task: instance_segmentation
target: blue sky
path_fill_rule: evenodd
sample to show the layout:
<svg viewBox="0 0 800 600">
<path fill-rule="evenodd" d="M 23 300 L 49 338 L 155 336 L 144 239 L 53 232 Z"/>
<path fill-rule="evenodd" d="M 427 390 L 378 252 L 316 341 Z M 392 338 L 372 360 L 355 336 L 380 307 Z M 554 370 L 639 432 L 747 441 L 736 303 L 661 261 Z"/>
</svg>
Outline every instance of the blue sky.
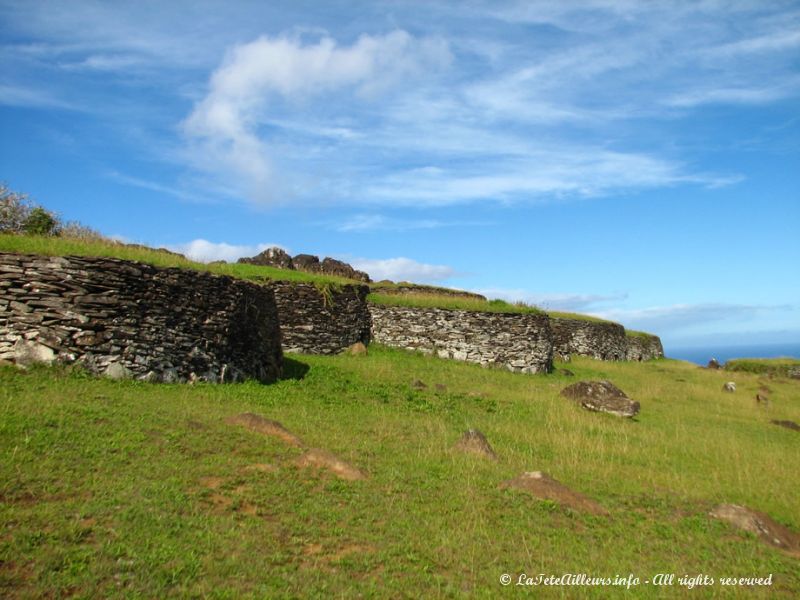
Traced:
<svg viewBox="0 0 800 600">
<path fill-rule="evenodd" d="M 0 179 L 62 215 L 127 240 L 174 248 L 206 260 L 250 255 L 267 246 L 346 259 L 378 278 L 413 280 L 481 291 L 488 295 L 603 316 L 662 335 L 666 345 L 800 342 L 800 3 L 775 1 L 393 2 L 18 1 L 0 0 Z"/>
</svg>

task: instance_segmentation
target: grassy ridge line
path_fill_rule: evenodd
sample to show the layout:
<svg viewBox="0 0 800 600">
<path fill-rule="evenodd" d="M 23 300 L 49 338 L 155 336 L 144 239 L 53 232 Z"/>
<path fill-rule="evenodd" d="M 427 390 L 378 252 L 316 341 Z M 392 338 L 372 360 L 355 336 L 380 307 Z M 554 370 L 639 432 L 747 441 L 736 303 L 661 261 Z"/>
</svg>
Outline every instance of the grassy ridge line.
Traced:
<svg viewBox="0 0 800 600">
<path fill-rule="evenodd" d="M 67 256 L 71 255 L 115 258 L 136 261 L 159 267 L 173 267 L 203 271 L 250 281 L 289 281 L 294 282 L 347 284 L 360 283 L 348 279 L 269 267 L 235 263 L 217 264 L 206 264 L 193 261 L 179 255 L 164 251 L 110 241 L 96 240 L 79 240 L 55 237 L 43 237 L 0 234 L 0 252 L 54 256 Z"/>
<path fill-rule="evenodd" d="M 725 363 L 724 367 L 726 371 L 741 372 L 789 377 L 790 373 L 800 373 L 800 359 L 795 359 L 787 357 L 780 358 L 762 359 L 735 359 L 729 360 Z"/>
<path fill-rule="evenodd" d="M 420 308 L 436 308 L 452 310 L 461 310 L 477 312 L 509 313 L 524 314 L 545 314 L 536 307 L 509 303 L 502 300 L 483 301 L 475 299 L 428 294 L 415 294 L 399 295 L 371 293 L 367 296 L 370 302 L 381 305 Z"/>
<path fill-rule="evenodd" d="M 656 338 L 659 336 L 645 332 L 633 330 L 626 329 L 626 337 L 639 337 L 649 339 Z"/>
<path fill-rule="evenodd" d="M 446 309 L 503 313 L 534 314 L 546 314 L 552 318 L 567 319 L 600 323 L 616 323 L 596 317 L 581 314 L 555 311 L 546 311 L 534 306 L 518 303 L 511 303 L 501 300 L 492 300 L 484 301 L 475 299 L 455 297 L 433 294 L 407 294 L 401 295 L 373 293 L 368 296 L 368 300 L 380 305 Z M 633 336 L 654 337 L 649 334 L 642 332 L 631 332 Z"/>
</svg>

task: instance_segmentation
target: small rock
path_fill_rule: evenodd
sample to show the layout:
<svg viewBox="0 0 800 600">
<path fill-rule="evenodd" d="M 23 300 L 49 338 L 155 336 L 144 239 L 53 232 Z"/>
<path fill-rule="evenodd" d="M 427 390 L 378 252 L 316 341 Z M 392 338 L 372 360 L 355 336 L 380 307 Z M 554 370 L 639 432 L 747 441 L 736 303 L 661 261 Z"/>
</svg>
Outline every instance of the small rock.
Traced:
<svg viewBox="0 0 800 600">
<path fill-rule="evenodd" d="M 55 354 L 54 350 L 42 344 L 36 342 L 23 340 L 19 339 L 14 346 L 14 362 L 19 366 L 25 368 L 37 363 L 48 364 L 52 364 L 55 359 Z"/>
<path fill-rule="evenodd" d="M 498 458 L 485 436 L 482 432 L 476 429 L 471 429 L 466 431 L 458 442 L 454 445 L 454 449 L 464 452 L 486 457 L 497 462 Z"/>
<path fill-rule="evenodd" d="M 443 384 L 437 383 L 438 384 L 434 384 L 434 389 L 438 392 L 446 392 L 447 390 L 447 386 Z"/>
<path fill-rule="evenodd" d="M 345 352 L 350 355 L 368 355 L 368 350 L 365 344 L 361 342 L 356 342 L 347 348 Z"/>
<path fill-rule="evenodd" d="M 796 555 L 800 554 L 800 537 L 786 527 L 776 522 L 767 515 L 743 506 L 732 504 L 721 504 L 712 510 L 709 515 L 714 518 L 726 521 L 738 528 L 756 535 L 764 541 L 772 545 L 788 551 Z"/>
<path fill-rule="evenodd" d="M 103 374 L 105 377 L 116 380 L 124 380 L 133 378 L 133 373 L 126 367 L 120 363 L 116 362 L 108 365 Z"/>
<path fill-rule="evenodd" d="M 800 425 L 793 421 L 789 420 L 772 420 L 771 423 L 776 425 L 790 429 L 796 431 L 800 431 Z"/>
<path fill-rule="evenodd" d="M 517 489 L 528 492 L 538 499 L 552 501 L 575 510 L 586 512 L 597 515 L 608 515 L 607 511 L 595 501 L 580 493 L 574 491 L 541 471 L 525 472 L 513 479 L 505 481 L 498 485 L 500 489 Z"/>
<path fill-rule="evenodd" d="M 720 363 L 718 362 L 716 358 L 711 358 L 707 365 L 708 370 L 709 369 L 721 369 L 722 367 Z"/>
<path fill-rule="evenodd" d="M 420 380 L 414 380 L 411 385 L 412 388 L 416 390 L 423 390 L 428 388 L 427 384 L 426 384 Z"/>
<path fill-rule="evenodd" d="M 600 381 L 583 381 L 573 384 L 562 390 L 561 395 L 565 397 L 578 402 L 582 407 L 592 411 L 605 412 L 617 416 L 629 418 L 634 417 L 640 411 L 640 404 L 627 397 L 624 392 L 607 380 Z"/>
<path fill-rule="evenodd" d="M 766 394 L 762 393 L 757 393 L 756 396 L 756 402 L 766 407 L 769 403 L 769 398 Z"/>
<path fill-rule="evenodd" d="M 723 385 L 722 390 L 726 392 L 732 393 L 736 391 L 736 386 L 735 382 L 727 382 Z"/>
</svg>

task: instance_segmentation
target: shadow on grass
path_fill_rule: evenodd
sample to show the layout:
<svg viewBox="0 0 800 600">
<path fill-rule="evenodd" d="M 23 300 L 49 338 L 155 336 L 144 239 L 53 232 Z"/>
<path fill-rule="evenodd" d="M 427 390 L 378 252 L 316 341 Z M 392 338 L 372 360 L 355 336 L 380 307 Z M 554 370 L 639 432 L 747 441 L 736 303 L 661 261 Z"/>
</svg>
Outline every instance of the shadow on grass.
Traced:
<svg viewBox="0 0 800 600">
<path fill-rule="evenodd" d="M 302 380 L 310 369 L 310 366 L 304 363 L 294 359 L 284 357 L 283 364 L 283 372 L 279 379 L 280 380 Z"/>
</svg>

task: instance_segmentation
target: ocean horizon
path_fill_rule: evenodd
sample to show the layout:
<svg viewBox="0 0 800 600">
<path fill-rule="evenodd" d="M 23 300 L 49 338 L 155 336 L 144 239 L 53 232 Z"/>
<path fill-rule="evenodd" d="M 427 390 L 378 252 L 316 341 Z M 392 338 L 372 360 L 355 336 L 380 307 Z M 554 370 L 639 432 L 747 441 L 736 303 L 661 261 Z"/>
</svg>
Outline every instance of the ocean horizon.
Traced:
<svg viewBox="0 0 800 600">
<path fill-rule="evenodd" d="M 734 345 L 727 346 L 723 345 L 686 347 L 665 347 L 665 356 L 669 358 L 689 361 L 701 365 L 706 365 L 711 358 L 716 358 L 721 364 L 729 360 L 740 358 L 776 358 L 781 357 L 800 358 L 800 343 L 793 343 Z"/>
</svg>

